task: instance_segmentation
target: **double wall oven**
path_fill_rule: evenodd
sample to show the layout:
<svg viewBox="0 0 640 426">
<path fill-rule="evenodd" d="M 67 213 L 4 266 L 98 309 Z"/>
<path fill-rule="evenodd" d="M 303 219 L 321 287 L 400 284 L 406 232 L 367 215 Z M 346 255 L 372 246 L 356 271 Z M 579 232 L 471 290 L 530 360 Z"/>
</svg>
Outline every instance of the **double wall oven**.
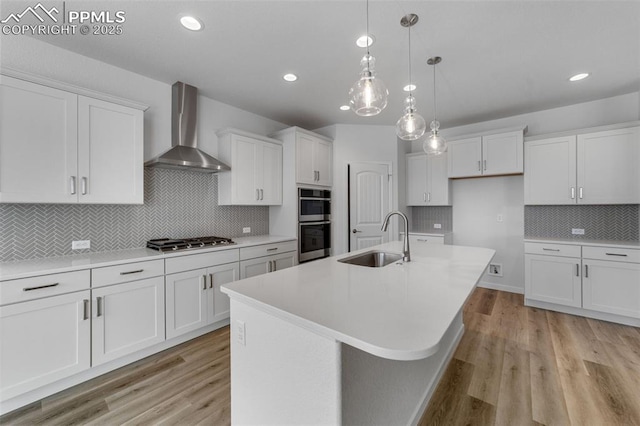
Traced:
<svg viewBox="0 0 640 426">
<path fill-rule="evenodd" d="M 304 262 L 329 256 L 331 255 L 331 190 L 304 188 L 299 188 L 298 193 L 298 220 L 299 262 Z"/>
</svg>

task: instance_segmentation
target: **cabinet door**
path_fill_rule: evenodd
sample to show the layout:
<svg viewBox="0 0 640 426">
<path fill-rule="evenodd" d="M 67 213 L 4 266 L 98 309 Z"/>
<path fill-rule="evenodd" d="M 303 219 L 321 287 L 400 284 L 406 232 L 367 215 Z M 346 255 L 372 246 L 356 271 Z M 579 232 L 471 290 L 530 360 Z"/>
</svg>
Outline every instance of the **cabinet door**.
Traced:
<svg viewBox="0 0 640 426">
<path fill-rule="evenodd" d="M 577 196 L 576 175 L 576 137 L 571 135 L 566 137 L 555 138 L 526 142 L 525 147 L 524 200 L 525 204 L 532 205 L 538 204 L 542 205 L 575 204 Z"/>
<path fill-rule="evenodd" d="M 526 254 L 525 257 L 525 297 L 529 299 L 576 307 L 582 307 L 582 298 L 580 268 L 580 259 L 551 256 L 533 255 Z"/>
<path fill-rule="evenodd" d="M 315 179 L 316 175 L 316 171 L 314 163 L 314 149 L 315 139 L 310 136 L 298 133 L 296 137 L 296 179 L 297 183 L 316 185 L 317 183 Z"/>
<path fill-rule="evenodd" d="M 220 287 L 225 284 L 238 280 L 240 275 L 239 264 L 237 262 L 209 268 L 208 273 L 210 277 L 210 289 L 211 297 L 209 297 L 209 323 L 213 323 L 230 317 L 230 306 L 229 297 L 225 294 L 221 292 Z"/>
<path fill-rule="evenodd" d="M 426 154 L 410 154 L 406 156 L 406 171 L 407 175 L 406 182 L 406 202 L 407 206 L 423 206 L 427 204 L 427 179 L 427 164 L 428 162 Z"/>
<path fill-rule="evenodd" d="M 445 153 L 438 156 L 434 156 L 430 157 L 427 165 L 428 171 L 428 192 L 427 197 L 428 205 L 433 206 L 439 206 L 450 205 L 450 185 L 448 177 L 448 154 Z"/>
<path fill-rule="evenodd" d="M 297 264 L 296 259 L 296 252 L 291 252 L 285 253 L 279 255 L 275 255 L 271 256 L 272 268 L 272 272 L 284 269 L 289 268 Z"/>
<path fill-rule="evenodd" d="M 588 204 L 640 204 L 640 139 L 640 127 L 630 128 L 579 135 L 577 141 L 577 178 L 580 195 L 577 203 Z"/>
<path fill-rule="evenodd" d="M 251 277 L 264 274 L 269 272 L 269 265 L 270 257 L 260 257 L 262 258 L 244 260 L 240 262 L 240 279 L 250 278 Z"/>
<path fill-rule="evenodd" d="M 232 152 L 232 172 L 233 176 L 232 183 L 232 204 L 250 204 L 254 205 L 259 204 L 259 200 L 260 196 L 257 176 L 262 176 L 262 166 L 263 162 L 260 158 L 259 146 L 259 142 L 242 136 L 233 135 Z"/>
<path fill-rule="evenodd" d="M 318 180 L 316 182 L 317 185 L 330 186 L 332 185 L 332 143 L 322 140 L 317 140 L 314 146 L 314 155 L 315 169 L 318 173 L 317 176 Z"/>
<path fill-rule="evenodd" d="M 0 202 L 24 203 L 77 203 L 77 95 L 43 86 L 8 77 L 2 75 L 0 85 Z"/>
<path fill-rule="evenodd" d="M 172 338 L 197 329 L 207 325 L 207 314 L 208 304 L 207 300 L 208 296 L 206 279 L 207 269 L 196 270 L 173 274 L 166 275 L 166 333 L 167 339 Z"/>
<path fill-rule="evenodd" d="M 5 400 L 80 372 L 90 367 L 90 318 L 89 311 L 90 291 L 84 291 L 51 297 L 0 307 L 0 382 L 0 400 Z"/>
<path fill-rule="evenodd" d="M 91 290 L 95 304 L 92 323 L 92 365 L 95 366 L 165 341 L 165 303 L 164 280 L 162 276 L 148 279 Z"/>
<path fill-rule="evenodd" d="M 256 186 L 261 189 L 260 198 L 260 204 L 269 205 L 282 205 L 282 177 L 283 173 L 282 158 L 282 146 L 276 144 L 262 143 L 262 178 L 256 182 Z"/>
<path fill-rule="evenodd" d="M 515 174 L 523 172 L 523 131 L 510 132 L 485 136 L 482 137 L 482 152 L 483 162 L 482 167 L 483 171 L 483 175 Z"/>
<path fill-rule="evenodd" d="M 477 176 L 482 175 L 482 137 L 471 138 L 448 142 L 448 178 Z"/>
<path fill-rule="evenodd" d="M 79 202 L 98 204 L 143 204 L 143 111 L 95 99 L 79 96 L 78 103 L 78 170 Z"/>
<path fill-rule="evenodd" d="M 584 260 L 583 295 L 584 299 L 583 308 L 636 318 L 640 318 L 640 264 L 591 260 Z"/>
</svg>

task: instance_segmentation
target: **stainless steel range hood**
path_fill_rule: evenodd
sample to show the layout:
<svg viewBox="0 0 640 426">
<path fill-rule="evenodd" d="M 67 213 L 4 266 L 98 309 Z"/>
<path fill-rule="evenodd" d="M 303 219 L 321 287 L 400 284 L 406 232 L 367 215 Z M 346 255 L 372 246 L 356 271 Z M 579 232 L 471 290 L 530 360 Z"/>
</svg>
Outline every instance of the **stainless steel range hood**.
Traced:
<svg viewBox="0 0 640 426">
<path fill-rule="evenodd" d="M 160 155 L 146 162 L 144 167 L 155 167 L 196 171 L 207 173 L 214 173 L 222 171 L 229 171 L 230 167 L 197 148 L 197 88 L 181 82 L 175 82 L 172 87 L 172 148 Z"/>
</svg>

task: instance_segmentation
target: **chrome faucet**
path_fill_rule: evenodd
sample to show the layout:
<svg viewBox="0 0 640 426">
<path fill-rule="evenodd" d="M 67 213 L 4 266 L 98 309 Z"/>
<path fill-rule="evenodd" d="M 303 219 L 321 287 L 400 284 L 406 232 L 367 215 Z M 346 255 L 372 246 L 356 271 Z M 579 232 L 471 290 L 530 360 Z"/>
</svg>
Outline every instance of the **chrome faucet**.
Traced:
<svg viewBox="0 0 640 426">
<path fill-rule="evenodd" d="M 402 257 L 403 262 L 410 262 L 410 251 L 408 235 L 408 220 L 407 216 L 403 213 L 399 211 L 390 211 L 386 216 L 383 222 L 383 225 L 381 230 L 386 232 L 387 230 L 389 220 L 392 215 L 398 215 L 402 217 L 404 221 L 404 229 L 403 252 L 403 259 Z"/>
</svg>

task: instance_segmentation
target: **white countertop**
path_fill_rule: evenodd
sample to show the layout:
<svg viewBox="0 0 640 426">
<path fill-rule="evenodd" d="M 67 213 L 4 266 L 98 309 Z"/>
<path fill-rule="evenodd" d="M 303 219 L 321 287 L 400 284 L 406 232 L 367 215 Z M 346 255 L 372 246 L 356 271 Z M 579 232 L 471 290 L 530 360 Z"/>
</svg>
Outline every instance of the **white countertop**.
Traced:
<svg viewBox="0 0 640 426">
<path fill-rule="evenodd" d="M 221 289 L 232 298 L 295 324 L 380 357 L 397 360 L 414 360 L 428 357 L 439 351 L 439 342 L 473 290 L 496 251 L 490 249 L 458 246 L 424 245 L 411 250 L 412 261 L 404 264 L 393 264 L 380 268 L 373 268 L 340 263 L 337 259 L 368 251 L 372 248 L 302 264 L 298 266 L 224 285 Z M 375 247 L 397 253 L 401 252 L 402 242 L 395 241 Z"/>
<path fill-rule="evenodd" d="M 237 243 L 233 245 L 199 249 L 194 249 L 163 253 L 151 249 L 143 248 L 103 252 L 88 253 L 77 255 L 7 262 L 0 263 L 0 281 L 4 281 L 34 276 L 73 271 L 149 260 L 161 259 L 192 254 L 234 249 L 272 243 L 295 240 L 294 237 L 263 235 L 264 236 L 241 237 L 232 238 Z"/>
<path fill-rule="evenodd" d="M 636 241 L 614 241 L 596 240 L 560 239 L 538 238 L 524 238 L 524 242 L 544 243 L 551 244 L 562 244 L 575 245 L 590 246 L 601 247 L 624 248 L 636 248 L 640 249 L 640 242 Z"/>
</svg>

